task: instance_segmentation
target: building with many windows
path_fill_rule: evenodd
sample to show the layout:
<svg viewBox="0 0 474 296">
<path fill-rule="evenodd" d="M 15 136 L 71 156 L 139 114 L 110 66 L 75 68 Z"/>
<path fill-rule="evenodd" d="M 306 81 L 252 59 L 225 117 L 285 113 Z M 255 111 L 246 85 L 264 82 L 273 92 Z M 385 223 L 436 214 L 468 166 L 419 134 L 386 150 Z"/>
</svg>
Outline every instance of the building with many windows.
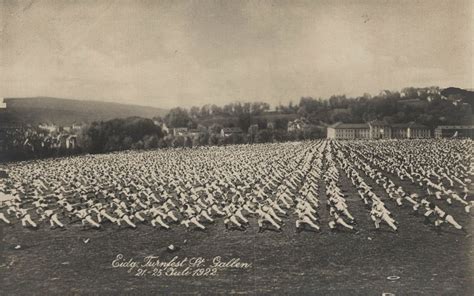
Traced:
<svg viewBox="0 0 474 296">
<path fill-rule="evenodd" d="M 360 123 L 356 124 L 348 123 L 343 123 L 339 122 L 327 128 L 327 138 L 332 139 L 370 139 L 370 129 L 368 123 Z"/>
<path fill-rule="evenodd" d="M 372 139 L 391 139 L 392 137 L 392 130 L 390 125 L 382 121 L 376 120 L 368 123 L 369 127 L 369 132 L 371 140 Z"/>
<path fill-rule="evenodd" d="M 407 128 L 407 138 L 411 139 L 430 138 L 431 138 L 431 131 L 429 127 L 420 124 L 414 123 L 410 123 Z"/>
<path fill-rule="evenodd" d="M 235 134 L 243 134 L 243 132 L 241 128 L 239 127 L 229 127 L 225 128 L 222 128 L 220 133 L 222 137 L 228 137 Z"/>
<path fill-rule="evenodd" d="M 474 138 L 474 125 L 452 125 L 450 126 L 438 126 L 435 130 L 433 135 L 437 138 Z"/>
<path fill-rule="evenodd" d="M 429 138 L 431 137 L 431 131 L 428 127 L 413 122 L 405 124 L 396 124 L 390 125 L 381 121 L 373 121 L 368 123 L 342 123 L 340 122 L 330 126 L 327 129 L 327 138 L 334 139 L 393 139 L 391 138 L 402 139 Z"/>
</svg>

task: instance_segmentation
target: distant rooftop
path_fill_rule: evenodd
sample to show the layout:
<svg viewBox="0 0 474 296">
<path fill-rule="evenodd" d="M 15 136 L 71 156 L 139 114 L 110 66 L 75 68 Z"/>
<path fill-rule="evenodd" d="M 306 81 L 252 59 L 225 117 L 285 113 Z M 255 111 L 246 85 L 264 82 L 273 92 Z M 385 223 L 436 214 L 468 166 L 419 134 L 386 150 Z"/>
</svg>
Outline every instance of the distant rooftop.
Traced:
<svg viewBox="0 0 474 296">
<path fill-rule="evenodd" d="M 405 123 L 391 124 L 390 126 L 393 128 L 422 128 L 427 129 L 428 127 L 424 125 L 418 123 L 412 122 L 408 122 L 410 123 Z"/>
<path fill-rule="evenodd" d="M 424 128 L 424 129 L 428 128 L 427 126 L 413 122 L 408 123 L 404 123 L 394 124 L 390 125 L 382 121 L 371 121 L 370 124 L 373 126 L 388 126 L 394 128 Z M 330 128 L 339 129 L 369 129 L 369 123 L 349 123 L 345 123 L 339 122 L 329 126 Z"/>
<path fill-rule="evenodd" d="M 366 123 L 345 123 L 339 122 L 330 126 L 330 128 L 341 129 L 350 129 L 348 128 L 355 129 L 368 129 L 369 127 L 370 126 Z"/>
<path fill-rule="evenodd" d="M 435 129 L 474 129 L 474 125 L 446 125 L 444 126 L 439 126 Z"/>
<path fill-rule="evenodd" d="M 223 128 L 224 133 L 239 133 L 243 132 L 241 128 L 239 127 L 229 127 L 227 128 Z"/>
<path fill-rule="evenodd" d="M 428 128 L 428 127 L 422 124 L 416 123 L 410 123 L 409 126 L 411 128 Z"/>
<path fill-rule="evenodd" d="M 384 121 L 378 120 L 374 120 L 368 123 L 371 125 L 374 126 L 388 126 L 389 124 Z"/>
</svg>

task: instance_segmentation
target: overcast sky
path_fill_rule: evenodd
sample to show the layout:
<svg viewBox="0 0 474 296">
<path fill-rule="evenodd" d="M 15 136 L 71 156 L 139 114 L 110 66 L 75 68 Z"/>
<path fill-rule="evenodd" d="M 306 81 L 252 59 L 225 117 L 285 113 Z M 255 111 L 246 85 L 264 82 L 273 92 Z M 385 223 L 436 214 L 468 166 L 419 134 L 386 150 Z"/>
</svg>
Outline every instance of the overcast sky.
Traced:
<svg viewBox="0 0 474 296">
<path fill-rule="evenodd" d="M 66 1 L 54 0 L 22 1 L 0 0 L 0 97 L 46 96 L 108 101 L 165 107 L 217 104 L 239 101 L 265 101 L 273 105 L 299 100 L 301 96 L 327 97 L 333 94 L 361 95 L 365 92 L 375 94 L 384 89 L 396 90 L 408 86 L 445 86 L 473 87 L 473 1 L 454 0 L 450 1 L 384 1 L 380 0 L 348 1 L 170 1 L 132 1 L 116 0 Z"/>
</svg>

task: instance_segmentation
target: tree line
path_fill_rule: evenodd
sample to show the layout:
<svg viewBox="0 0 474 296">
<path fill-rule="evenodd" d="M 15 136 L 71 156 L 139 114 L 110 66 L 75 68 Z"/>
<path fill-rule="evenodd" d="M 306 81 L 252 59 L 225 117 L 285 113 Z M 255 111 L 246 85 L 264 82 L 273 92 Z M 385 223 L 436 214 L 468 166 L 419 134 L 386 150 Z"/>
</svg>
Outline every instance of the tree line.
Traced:
<svg viewBox="0 0 474 296">
<path fill-rule="evenodd" d="M 374 96 L 367 94 L 356 97 L 348 97 L 344 95 L 334 95 L 328 98 L 301 97 L 298 104 L 290 102 L 286 105 L 277 105 L 273 114 L 288 115 L 292 114 L 296 117 L 305 118 L 312 124 L 324 126 L 338 122 L 353 123 L 361 123 L 376 120 L 382 120 L 390 124 L 416 122 L 427 126 L 433 129 L 440 125 L 473 124 L 472 112 L 473 92 L 454 88 L 450 88 L 442 90 L 438 87 L 432 87 L 420 88 L 408 87 L 398 91 L 385 90 Z M 289 118 L 274 119 L 264 116 L 271 107 L 266 103 L 258 102 L 256 103 L 231 103 L 221 107 L 214 105 L 205 105 L 201 107 L 192 107 L 188 110 L 184 108 L 172 108 L 164 118 L 154 118 L 170 127 L 186 127 L 194 129 L 204 122 L 210 122 L 217 120 L 224 126 L 237 126 L 246 131 L 250 126 L 255 123 L 264 128 L 271 122 L 279 129 L 286 129 Z"/>
<path fill-rule="evenodd" d="M 348 97 L 344 95 L 336 95 L 326 98 L 301 97 L 297 104 L 292 103 L 276 106 L 275 111 L 270 111 L 270 105 L 264 102 L 244 103 L 233 103 L 222 106 L 213 105 L 195 106 L 188 108 L 173 108 L 163 117 L 148 118 L 132 117 L 93 122 L 83 129 L 78 136 L 78 147 L 71 150 L 49 148 L 39 136 L 37 131 L 32 131 L 4 134 L 1 144 L 3 159 L 23 159 L 81 153 L 100 153 L 132 149 L 149 149 L 173 147 L 193 147 L 207 145 L 220 145 L 301 140 L 325 137 L 326 126 L 336 122 L 355 123 L 368 122 L 372 120 L 383 120 L 390 124 L 414 122 L 426 125 L 432 129 L 439 125 L 473 125 L 472 108 L 473 92 L 454 88 L 441 90 L 437 87 L 417 88 L 410 87 L 397 91 L 383 91 L 374 96 L 367 94 L 356 97 Z M 302 119 L 307 123 L 303 129 L 288 131 L 288 122 L 297 118 Z M 243 132 L 224 137 L 220 135 L 222 128 L 237 127 Z M 173 136 L 172 129 L 186 127 L 190 132 Z"/>
<path fill-rule="evenodd" d="M 175 135 L 172 130 L 167 133 L 165 133 L 157 122 L 150 119 L 134 117 L 132 118 L 116 119 L 100 122 L 94 122 L 90 126 L 83 130 L 78 139 L 78 143 L 81 148 L 82 152 L 91 153 L 100 153 L 132 149 L 144 149 L 167 148 L 207 146 L 238 144 L 276 142 L 300 140 L 319 138 L 323 136 L 324 131 L 320 129 L 289 132 L 285 129 L 259 129 L 257 125 L 250 126 L 248 130 L 241 133 L 235 133 L 228 136 L 221 136 L 221 130 L 225 127 L 219 124 L 214 124 L 209 127 L 200 126 L 194 131 Z"/>
</svg>

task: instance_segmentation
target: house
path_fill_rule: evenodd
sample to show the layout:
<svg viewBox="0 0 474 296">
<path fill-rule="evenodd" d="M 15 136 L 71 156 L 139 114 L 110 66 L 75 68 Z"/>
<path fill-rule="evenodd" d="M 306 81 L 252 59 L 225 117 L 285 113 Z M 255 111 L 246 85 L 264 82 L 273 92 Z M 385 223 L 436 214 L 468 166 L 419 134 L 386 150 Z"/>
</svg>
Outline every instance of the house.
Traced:
<svg viewBox="0 0 474 296">
<path fill-rule="evenodd" d="M 173 128 L 173 136 L 185 136 L 187 134 L 188 130 L 188 128 L 186 127 L 181 127 L 177 128 Z"/>
<path fill-rule="evenodd" d="M 66 145 L 67 139 L 69 135 L 64 134 L 60 134 L 52 138 L 51 144 L 51 148 L 58 148 L 56 149 L 62 148 L 66 148 Z"/>
<path fill-rule="evenodd" d="M 51 148 L 53 147 L 54 143 L 54 139 L 47 135 L 42 138 L 41 146 L 44 148 L 44 147 Z"/>
<path fill-rule="evenodd" d="M 74 122 L 71 126 L 72 131 L 77 132 L 81 130 L 85 127 L 85 124 L 75 123 Z"/>
<path fill-rule="evenodd" d="M 75 149 L 77 146 L 77 136 L 75 135 L 69 135 L 66 139 L 66 144 L 65 142 L 66 148 L 67 149 Z"/>
<path fill-rule="evenodd" d="M 243 132 L 241 128 L 237 127 L 230 127 L 226 128 L 222 128 L 220 133 L 222 137 L 228 137 L 235 134 L 242 134 Z"/>
<path fill-rule="evenodd" d="M 159 126 L 161 129 L 165 134 L 169 134 L 170 132 L 170 130 L 164 122 L 160 120 L 153 120 L 153 122 L 155 126 Z"/>
<path fill-rule="evenodd" d="M 193 138 L 198 136 L 198 135 L 202 133 L 202 131 L 198 129 L 189 129 L 187 133 L 187 136 L 189 136 Z"/>
<path fill-rule="evenodd" d="M 50 133 L 52 133 L 58 131 L 59 127 L 56 125 L 52 123 L 42 123 L 38 125 L 39 128 L 48 131 Z"/>
<path fill-rule="evenodd" d="M 287 130 L 288 132 L 292 132 L 302 130 L 308 129 L 311 126 L 308 121 L 304 118 L 299 118 L 288 122 Z"/>
<path fill-rule="evenodd" d="M 4 100 L 3 98 L 2 101 L 0 103 L 0 111 L 3 111 L 7 109 L 7 105 L 5 101 Z"/>
<path fill-rule="evenodd" d="M 370 139 L 370 126 L 366 123 L 343 123 L 339 122 L 332 125 L 327 128 L 327 139 Z"/>
<path fill-rule="evenodd" d="M 473 139 L 474 137 L 474 125 L 455 125 L 449 126 L 445 125 L 447 126 L 439 126 L 435 129 L 434 134 L 435 138 L 451 138 L 455 137 L 464 138 L 469 138 Z"/>
</svg>

